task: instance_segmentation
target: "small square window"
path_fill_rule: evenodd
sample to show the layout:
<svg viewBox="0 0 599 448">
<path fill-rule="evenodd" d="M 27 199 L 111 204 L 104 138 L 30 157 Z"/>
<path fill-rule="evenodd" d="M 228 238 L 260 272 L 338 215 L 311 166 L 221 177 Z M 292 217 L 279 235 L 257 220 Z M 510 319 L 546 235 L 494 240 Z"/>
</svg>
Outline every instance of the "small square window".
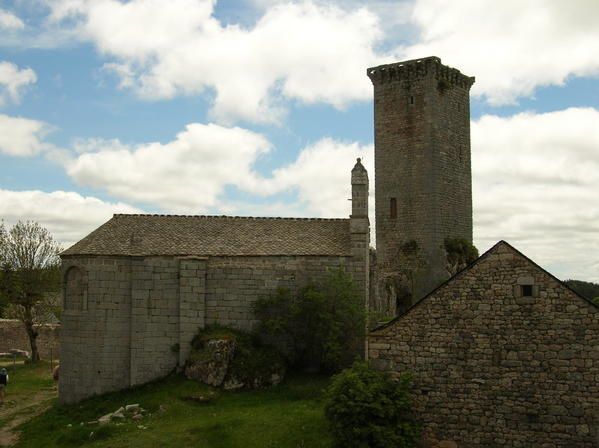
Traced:
<svg viewBox="0 0 599 448">
<path fill-rule="evenodd" d="M 524 297 L 532 297 L 533 295 L 533 286 L 531 285 L 521 285 L 521 295 Z"/>
</svg>

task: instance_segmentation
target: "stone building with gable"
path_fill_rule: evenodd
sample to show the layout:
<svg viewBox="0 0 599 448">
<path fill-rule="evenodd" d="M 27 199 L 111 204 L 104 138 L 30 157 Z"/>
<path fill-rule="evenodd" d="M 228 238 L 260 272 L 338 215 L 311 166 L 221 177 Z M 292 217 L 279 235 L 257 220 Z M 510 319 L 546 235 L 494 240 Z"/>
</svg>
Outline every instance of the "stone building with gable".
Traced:
<svg viewBox="0 0 599 448">
<path fill-rule="evenodd" d="M 587 448 L 598 447 L 599 441 L 599 307 L 579 295 L 507 243 L 502 240 L 467 268 L 450 279 L 394 320 L 374 330 L 369 336 L 369 357 L 373 366 L 397 375 L 410 372 L 413 379 L 413 401 L 415 414 L 429 436 L 432 447 L 439 439 L 454 443 L 450 446 L 475 448 L 490 447 L 568 447 Z"/>
<path fill-rule="evenodd" d="M 342 267 L 351 274 L 366 303 L 369 289 L 369 267 L 368 174 L 359 159 L 351 173 L 352 191 L 352 213 L 348 219 L 261 218 L 216 216 L 118 215 L 61 254 L 64 279 L 64 310 L 62 315 L 60 401 L 64 403 L 76 402 L 83 398 L 144 383 L 163 376 L 184 363 L 189 353 L 191 340 L 201 327 L 215 323 L 248 330 L 256 323 L 251 309 L 254 301 L 283 287 L 293 290 L 324 277 L 329 268 Z"/>
</svg>

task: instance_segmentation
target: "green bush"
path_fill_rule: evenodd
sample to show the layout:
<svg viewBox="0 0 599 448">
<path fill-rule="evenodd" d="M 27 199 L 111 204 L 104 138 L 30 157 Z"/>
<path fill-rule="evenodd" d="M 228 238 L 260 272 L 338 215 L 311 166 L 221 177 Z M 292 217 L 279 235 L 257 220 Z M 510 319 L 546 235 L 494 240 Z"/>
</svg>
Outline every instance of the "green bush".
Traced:
<svg viewBox="0 0 599 448">
<path fill-rule="evenodd" d="M 278 342 L 292 364 L 304 368 L 315 368 L 320 370 L 334 372 L 346 367 L 363 353 L 366 314 L 365 305 L 349 275 L 340 269 L 330 270 L 324 281 L 319 284 L 310 284 L 295 294 L 286 289 L 281 289 L 273 296 L 259 299 L 255 305 L 255 313 L 260 322 L 258 332 L 270 339 Z"/>
<path fill-rule="evenodd" d="M 356 362 L 351 367 L 334 376 L 326 394 L 325 413 L 330 425 L 335 444 L 339 447 L 372 448 L 406 448 L 414 446 L 418 430 L 411 417 L 409 394 L 409 376 L 404 376 L 398 381 L 394 381 L 389 374 L 371 369 L 366 363 Z"/>
<path fill-rule="evenodd" d="M 446 252 L 447 264 L 447 268 L 450 274 L 454 275 L 461 270 L 477 259 L 479 255 L 477 248 L 469 241 L 465 239 L 448 239 L 450 238 L 444 240 L 444 247 Z"/>
</svg>

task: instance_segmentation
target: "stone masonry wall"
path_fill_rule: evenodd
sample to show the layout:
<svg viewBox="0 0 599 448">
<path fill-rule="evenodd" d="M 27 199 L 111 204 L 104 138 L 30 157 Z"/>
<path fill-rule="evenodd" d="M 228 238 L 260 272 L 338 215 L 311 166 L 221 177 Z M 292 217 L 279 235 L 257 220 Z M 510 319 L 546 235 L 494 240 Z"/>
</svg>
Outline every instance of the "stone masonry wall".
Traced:
<svg viewBox="0 0 599 448">
<path fill-rule="evenodd" d="M 62 315 L 61 344 L 60 356 L 61 362 L 61 372 L 59 382 L 59 398 L 62 403 L 74 402 L 89 396 L 123 388 L 130 384 L 131 278 L 131 259 L 119 257 L 73 257 L 63 260 L 63 278 L 78 278 L 76 287 L 82 289 L 71 293 L 83 303 L 75 303 L 67 298 Z M 69 275 L 69 269 L 77 269 L 81 272 L 80 276 Z M 74 290 L 67 283 L 62 291 L 70 291 Z"/>
<path fill-rule="evenodd" d="M 31 352 L 31 349 L 28 336 L 21 321 L 9 319 L 0 319 L 0 352 L 8 352 L 12 349 L 17 349 Z M 39 333 L 37 340 L 38 350 L 42 359 L 58 359 L 59 354 L 60 328 L 60 324 L 50 324 L 36 327 Z"/>
<path fill-rule="evenodd" d="M 398 311 L 402 311 L 448 278 L 445 264 L 444 239 L 449 238 L 462 238 L 472 241 L 472 219 L 469 106 L 469 90 L 473 79 L 441 64 L 440 59 L 434 57 L 368 69 L 368 74 L 374 86 L 376 241 L 380 300 L 394 307 L 395 297 L 390 298 L 385 295 L 395 295 L 400 301 Z M 402 251 L 402 246 L 409 241 L 417 241 L 419 249 L 418 260 L 407 260 Z M 412 297 L 401 291 L 403 282 L 412 293 Z M 396 309 L 388 309 L 389 314 L 394 314 Z"/>
<path fill-rule="evenodd" d="M 206 284 L 206 321 L 208 325 L 217 323 L 245 330 L 251 329 L 256 323 L 252 310 L 252 305 L 258 298 L 272 294 L 280 287 L 288 288 L 294 290 L 305 285 L 310 281 L 318 281 L 326 275 L 327 269 L 347 265 L 348 257 L 300 256 L 277 256 L 275 257 L 211 257 L 208 262 Z"/>
<path fill-rule="evenodd" d="M 500 243 L 470 269 L 460 274 L 394 322 L 371 333 L 369 339 L 369 356 L 374 367 L 394 373 L 411 372 L 413 376 L 413 397 L 415 411 L 424 428 L 438 439 L 453 440 L 460 447 L 538 447 L 549 448 L 566 447 L 589 448 L 599 446 L 599 309 L 576 295 L 505 243 Z M 532 285 L 533 297 L 522 297 L 522 284 Z"/>
<path fill-rule="evenodd" d="M 88 396 L 126 388 L 162 377 L 183 364 L 187 358 L 193 336 L 208 324 L 220 324 L 248 330 L 256 323 L 252 311 L 252 305 L 257 298 L 274 293 L 279 286 L 295 290 L 311 281 L 318 281 L 325 276 L 328 268 L 343 266 L 350 272 L 357 272 L 355 264 L 350 263 L 351 257 L 331 256 L 208 257 L 98 257 L 68 257 L 63 259 L 64 289 L 65 293 L 61 356 L 60 401 L 66 403 L 78 401 Z"/>
<path fill-rule="evenodd" d="M 131 286 L 131 298 L 132 296 L 130 329 L 131 349 L 130 354 L 131 370 L 130 385 L 137 385 L 166 375 L 176 368 L 178 362 L 179 324 L 179 260 L 172 257 L 146 257 L 133 259 L 132 263 Z"/>
</svg>

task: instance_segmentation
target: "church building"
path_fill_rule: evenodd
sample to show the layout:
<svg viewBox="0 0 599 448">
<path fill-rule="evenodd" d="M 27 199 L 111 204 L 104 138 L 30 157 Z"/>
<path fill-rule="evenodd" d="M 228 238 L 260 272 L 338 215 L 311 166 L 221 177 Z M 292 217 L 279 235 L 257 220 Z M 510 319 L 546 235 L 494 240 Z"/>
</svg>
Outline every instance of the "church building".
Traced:
<svg viewBox="0 0 599 448">
<path fill-rule="evenodd" d="M 62 317 L 59 398 L 62 403 L 73 403 L 89 396 L 131 387 L 165 376 L 186 361 L 192 338 L 206 325 L 219 324 L 249 331 L 255 323 L 251 305 L 259 298 L 271 294 L 282 287 L 294 290 L 323 278 L 330 268 L 341 267 L 351 274 L 366 303 L 368 299 L 370 230 L 368 216 L 368 175 L 359 158 L 351 173 L 352 195 L 352 214 L 346 219 L 263 218 L 218 216 L 136 215 L 117 215 L 61 254 L 62 259 L 64 307 Z"/>
</svg>

